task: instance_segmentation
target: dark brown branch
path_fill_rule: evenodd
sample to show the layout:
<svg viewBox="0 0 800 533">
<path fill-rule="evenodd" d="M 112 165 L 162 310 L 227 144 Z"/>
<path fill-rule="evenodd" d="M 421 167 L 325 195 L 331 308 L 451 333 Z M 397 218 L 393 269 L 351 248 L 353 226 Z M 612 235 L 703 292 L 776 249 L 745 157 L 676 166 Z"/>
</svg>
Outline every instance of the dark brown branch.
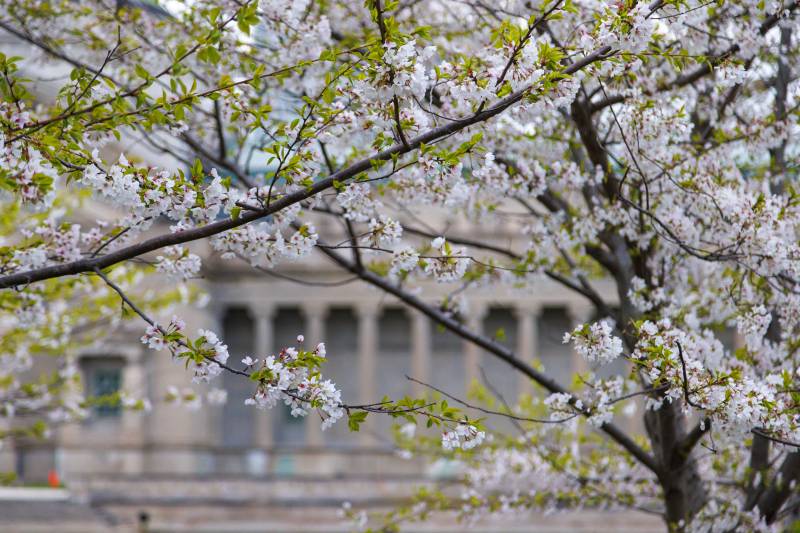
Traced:
<svg viewBox="0 0 800 533">
<path fill-rule="evenodd" d="M 446 397 L 468 408 L 490 415 L 502 416 L 515 421 L 524 422 L 531 422 L 545 424 L 558 424 L 571 420 L 580 415 L 577 413 L 571 416 L 561 419 L 551 420 L 553 419 L 541 419 L 518 416 L 511 413 L 492 410 L 466 402 L 465 400 L 458 398 L 435 386 L 425 382 L 416 379 L 406 375 L 406 379 L 421 385 L 441 394 Z"/>
<path fill-rule="evenodd" d="M 711 420 L 707 418 L 702 418 L 684 438 L 680 444 L 675 449 L 675 453 L 679 455 L 676 459 L 681 460 L 687 460 L 693 450 L 702 437 L 711 431 Z"/>
<path fill-rule="evenodd" d="M 757 433 L 753 433 L 753 440 L 750 449 L 750 458 L 745 507 L 746 510 L 752 510 L 757 503 L 764 489 L 766 481 L 767 471 L 769 467 L 770 440 L 762 435 Z"/>
<path fill-rule="evenodd" d="M 735 43 L 719 54 L 711 57 L 704 63 L 692 71 L 678 76 L 672 80 L 659 85 L 656 92 L 662 92 L 673 89 L 684 87 L 693 83 L 705 76 L 713 72 L 713 68 L 721 63 L 726 59 L 739 52 L 741 48 L 739 44 Z M 758 32 L 763 36 L 781 20 L 781 14 L 785 11 L 792 12 L 800 6 L 800 1 L 796 0 L 794 2 L 780 10 L 780 12 L 767 17 L 761 25 Z M 591 104 L 590 113 L 594 113 L 614 104 L 620 103 L 625 101 L 626 97 L 622 95 L 610 95 L 599 101 Z"/>
<path fill-rule="evenodd" d="M 705 408 L 691 400 L 689 391 L 688 386 L 688 379 L 685 360 L 680 342 L 675 341 L 678 348 L 678 354 L 681 365 L 683 379 L 682 384 L 685 402 L 689 405 L 698 409 L 702 410 Z"/>
<path fill-rule="evenodd" d="M 549 270 L 543 270 L 544 275 L 562 285 L 580 294 L 585 297 L 602 313 L 609 316 L 613 315 L 612 311 L 599 294 L 587 283 L 583 283 L 579 284 L 556 272 Z M 461 237 L 448 235 L 447 240 L 453 243 L 494 252 L 518 261 L 524 260 L 520 255 L 508 249 L 497 246 L 472 239 Z M 434 238 L 439 236 L 431 232 L 418 228 L 402 225 L 405 232 L 429 238 Z"/>
<path fill-rule="evenodd" d="M 771 485 L 766 489 L 758 500 L 758 508 L 762 515 L 769 524 L 773 523 L 782 506 L 784 505 L 795 488 L 794 485 L 800 475 L 800 452 L 794 452 L 787 455 L 782 464 L 775 478 L 771 481 Z"/>
<path fill-rule="evenodd" d="M 367 270 L 360 270 L 352 263 L 333 250 L 320 247 L 319 250 L 341 267 L 357 275 L 366 282 L 396 297 L 407 305 L 418 310 L 442 326 L 464 339 L 482 348 L 502 360 L 534 381 L 551 393 L 564 393 L 570 395 L 570 404 L 584 416 L 592 415 L 586 408 L 579 409 L 576 404 L 578 399 L 549 376 L 536 369 L 517 357 L 515 353 L 492 339 L 471 330 L 452 317 L 432 306 L 387 280 Z M 606 423 L 599 428 L 603 432 L 654 473 L 659 473 L 659 468 L 654 458 L 637 444 L 632 439 L 613 423 Z"/>
<path fill-rule="evenodd" d="M 465 118 L 430 130 L 409 140 L 408 146 L 398 144 L 371 156 L 360 160 L 318 181 L 309 187 L 281 197 L 262 210 L 248 212 L 235 219 L 222 220 L 200 227 L 158 236 L 102 256 L 21 272 L 0 277 L 0 289 L 22 285 L 69 275 L 91 272 L 98 268 L 102 269 L 118 263 L 165 247 L 189 242 L 209 237 L 261 219 L 333 187 L 334 183 L 349 181 L 360 173 L 372 170 L 374 162 L 387 161 L 416 149 L 422 144 L 429 144 L 471 126 L 493 118 L 525 98 L 533 87 L 529 85 L 485 109 Z M 566 67 L 563 72 L 570 75 L 593 63 L 607 58 L 612 52 L 611 47 L 606 46 Z"/>
</svg>

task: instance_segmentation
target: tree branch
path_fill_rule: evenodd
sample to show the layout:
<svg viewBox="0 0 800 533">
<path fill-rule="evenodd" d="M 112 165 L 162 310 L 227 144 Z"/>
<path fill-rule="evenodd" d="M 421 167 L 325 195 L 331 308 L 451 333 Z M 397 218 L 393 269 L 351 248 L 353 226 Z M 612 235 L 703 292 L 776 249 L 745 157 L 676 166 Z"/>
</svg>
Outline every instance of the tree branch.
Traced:
<svg viewBox="0 0 800 533">
<path fill-rule="evenodd" d="M 430 130 L 409 140 L 408 145 L 398 144 L 354 163 L 316 182 L 309 187 L 286 195 L 274 201 L 264 209 L 248 212 L 235 219 L 222 220 L 203 226 L 158 236 L 99 257 L 80 260 L 12 274 L 0 277 L 0 289 L 12 287 L 64 276 L 90 272 L 98 268 L 102 269 L 115 264 L 164 247 L 185 243 L 209 237 L 261 219 L 333 187 L 334 183 L 349 181 L 359 174 L 373 169 L 374 162 L 387 161 L 416 149 L 422 144 L 429 144 L 471 126 L 493 118 L 522 100 L 535 85 L 528 85 L 485 109 L 465 118 Z M 566 74 L 574 73 L 597 61 L 605 59 L 612 54 L 612 47 L 606 46 L 569 65 L 562 72 Z"/>
<path fill-rule="evenodd" d="M 362 270 L 333 250 L 320 247 L 319 250 L 340 266 L 358 276 L 364 281 L 393 295 L 407 305 L 418 310 L 442 326 L 464 339 L 471 342 L 504 361 L 537 383 L 551 393 L 561 393 L 570 395 L 570 405 L 584 416 L 591 416 L 587 408 L 577 408 L 578 398 L 550 377 L 534 368 L 515 355 L 511 350 L 489 338 L 474 332 L 453 318 L 385 279 L 367 270 Z M 637 444 L 632 439 L 613 423 L 606 423 L 599 427 L 608 436 L 654 473 L 659 473 L 659 468 L 654 458 Z"/>
</svg>

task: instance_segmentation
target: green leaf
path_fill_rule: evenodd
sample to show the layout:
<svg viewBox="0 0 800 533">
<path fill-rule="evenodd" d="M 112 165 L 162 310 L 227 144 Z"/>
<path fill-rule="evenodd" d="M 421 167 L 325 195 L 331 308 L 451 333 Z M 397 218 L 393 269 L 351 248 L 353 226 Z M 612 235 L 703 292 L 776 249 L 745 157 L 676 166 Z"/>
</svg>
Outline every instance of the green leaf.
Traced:
<svg viewBox="0 0 800 533">
<path fill-rule="evenodd" d="M 368 412 L 364 411 L 355 411 L 357 412 L 350 413 L 348 417 L 348 427 L 350 431 L 355 432 L 359 431 L 361 424 L 367 419 Z"/>
</svg>

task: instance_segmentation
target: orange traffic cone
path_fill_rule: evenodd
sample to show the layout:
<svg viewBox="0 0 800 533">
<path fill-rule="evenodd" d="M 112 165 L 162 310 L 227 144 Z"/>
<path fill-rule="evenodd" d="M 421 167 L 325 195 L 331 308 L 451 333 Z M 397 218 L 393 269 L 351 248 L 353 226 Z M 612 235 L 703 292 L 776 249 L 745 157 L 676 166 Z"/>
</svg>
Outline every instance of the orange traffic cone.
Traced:
<svg viewBox="0 0 800 533">
<path fill-rule="evenodd" d="M 60 479 L 57 472 L 56 471 L 51 469 L 48 473 L 48 483 L 50 487 L 57 488 L 61 485 Z"/>
</svg>

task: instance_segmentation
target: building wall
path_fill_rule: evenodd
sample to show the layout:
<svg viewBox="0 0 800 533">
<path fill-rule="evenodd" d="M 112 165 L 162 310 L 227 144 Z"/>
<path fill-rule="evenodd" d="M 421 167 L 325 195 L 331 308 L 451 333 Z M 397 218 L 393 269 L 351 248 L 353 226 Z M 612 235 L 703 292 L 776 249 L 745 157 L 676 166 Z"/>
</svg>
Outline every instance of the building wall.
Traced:
<svg viewBox="0 0 800 533">
<path fill-rule="evenodd" d="M 294 418 L 283 407 L 266 412 L 243 404 L 253 390 L 252 382 L 225 372 L 213 385 L 227 389 L 228 404 L 191 411 L 162 401 L 170 384 L 205 391 L 207 386 L 192 385 L 182 362 L 172 360 L 168 353 L 152 352 L 138 342 L 139 329 L 133 329 L 128 338 L 93 347 L 85 356 L 117 358 L 124 362 L 122 385 L 126 390 L 149 397 L 154 408 L 148 413 L 123 412 L 117 417 L 72 424 L 60 429 L 49 444 L 21 447 L 26 477 L 40 478 L 52 465 L 68 480 L 95 474 L 221 474 L 254 476 L 323 473 L 334 475 L 353 473 L 410 472 L 409 467 L 393 454 L 390 418 L 371 415 L 360 433 L 350 433 L 344 420 L 323 433 L 318 417 Z M 466 400 L 471 382 L 478 382 L 513 405 L 520 393 L 533 391 L 531 384 L 507 364 L 435 325 L 426 317 L 358 283 L 322 289 L 271 278 L 250 278 L 229 272 L 207 281 L 211 304 L 207 308 L 179 311 L 187 320 L 189 332 L 205 326 L 221 332 L 231 354 L 230 364 L 237 366 L 245 355 L 262 357 L 296 343 L 296 336 L 303 333 L 308 347 L 324 340 L 329 355 L 323 374 L 338 384 L 347 403 L 376 402 L 386 393 L 391 397 L 430 394 L 431 389 L 406 379 L 408 375 Z M 590 307 L 545 280 L 541 285 L 523 292 L 513 287 L 478 292 L 471 300 L 466 322 L 515 350 L 524 360 L 538 361 L 563 384 L 580 364 L 561 338 L 576 320 L 587 320 Z M 498 430 L 513 430 L 507 420 L 494 420 L 489 423 Z M 432 285 L 427 292 L 434 302 L 440 289 Z M 317 267 L 316 276 L 324 278 L 326 271 Z"/>
</svg>

